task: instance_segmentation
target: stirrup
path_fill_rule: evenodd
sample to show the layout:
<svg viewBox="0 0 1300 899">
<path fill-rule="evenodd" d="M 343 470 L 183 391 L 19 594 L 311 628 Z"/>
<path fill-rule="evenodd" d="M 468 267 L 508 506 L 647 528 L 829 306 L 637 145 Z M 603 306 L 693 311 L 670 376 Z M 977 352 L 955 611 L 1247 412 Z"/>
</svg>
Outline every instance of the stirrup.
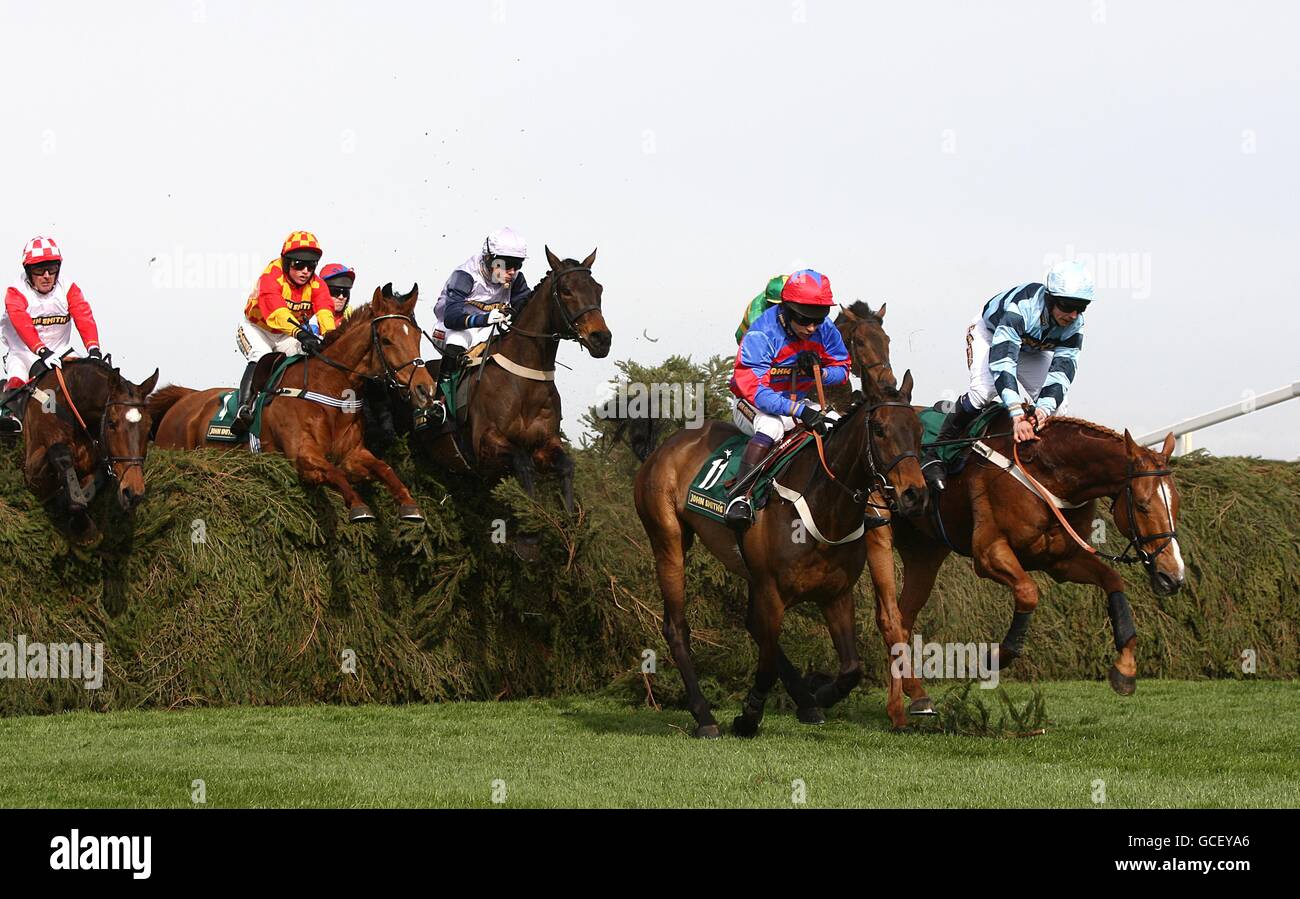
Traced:
<svg viewBox="0 0 1300 899">
<path fill-rule="evenodd" d="M 937 492 L 942 492 L 946 487 L 946 467 L 940 459 L 935 458 L 921 463 L 922 473 L 928 486 Z"/>
<path fill-rule="evenodd" d="M 254 410 L 241 405 L 237 410 L 230 427 L 232 434 L 239 435 L 247 433 L 251 426 L 254 415 Z"/>
<path fill-rule="evenodd" d="M 753 523 L 754 518 L 752 505 L 748 496 L 740 495 L 731 500 L 724 513 L 724 518 L 728 523 L 738 525 L 748 525 Z"/>
</svg>

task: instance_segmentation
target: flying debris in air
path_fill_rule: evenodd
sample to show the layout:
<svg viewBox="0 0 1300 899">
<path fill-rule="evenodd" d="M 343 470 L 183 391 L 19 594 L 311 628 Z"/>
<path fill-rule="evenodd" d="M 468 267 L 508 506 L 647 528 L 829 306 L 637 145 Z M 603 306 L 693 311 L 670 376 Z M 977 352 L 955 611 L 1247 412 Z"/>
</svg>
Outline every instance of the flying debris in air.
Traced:
<svg viewBox="0 0 1300 899">
<path fill-rule="evenodd" d="M 659 342 L 659 338 L 650 338 L 648 334 L 646 329 L 643 329 L 643 335 L 648 341 L 653 342 Z"/>
</svg>

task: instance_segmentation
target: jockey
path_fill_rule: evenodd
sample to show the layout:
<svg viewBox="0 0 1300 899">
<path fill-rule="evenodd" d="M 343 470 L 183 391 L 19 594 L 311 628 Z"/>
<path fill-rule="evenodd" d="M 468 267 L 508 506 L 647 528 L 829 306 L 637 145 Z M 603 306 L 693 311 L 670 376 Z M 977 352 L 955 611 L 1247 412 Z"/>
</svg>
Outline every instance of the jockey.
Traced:
<svg viewBox="0 0 1300 899">
<path fill-rule="evenodd" d="M 816 403 L 802 398 L 816 386 L 811 374 L 814 362 L 820 366 L 825 387 L 847 382 L 850 358 L 839 333 L 827 316 L 834 302 L 829 279 L 816 271 L 802 270 L 792 274 L 781 289 L 781 303 L 763 313 L 746 332 L 737 353 L 730 388 L 735 397 L 734 422 L 745 433 L 753 436 L 743 454 L 737 478 L 742 480 L 784 434 L 795 427 L 795 418 L 811 429 L 824 432 L 828 418 Z M 746 490 L 729 502 L 724 516 L 729 523 L 743 525 L 753 521 L 752 507 Z"/>
<path fill-rule="evenodd" d="M 329 263 L 320 270 L 320 278 L 327 287 L 332 298 L 335 323 L 339 324 L 350 315 L 350 293 L 355 281 L 355 271 L 350 267 L 337 263 Z M 313 314 L 307 325 L 317 336 L 321 333 L 318 315 Z"/>
<path fill-rule="evenodd" d="M 469 351 L 488 340 L 494 327 L 507 328 L 512 315 L 520 311 L 533 293 L 521 269 L 527 253 L 525 240 L 509 227 L 503 227 L 486 237 L 480 253 L 472 256 L 451 274 L 435 304 L 434 345 L 442 355 L 442 359 L 429 361 L 428 367 L 435 382 L 455 371 Z"/>
<path fill-rule="evenodd" d="M 26 244 L 21 258 L 25 274 L 6 290 L 4 314 L 0 319 L 0 335 L 8 349 L 5 359 L 7 381 L 6 390 L 21 386 L 59 364 L 61 356 L 71 348 L 71 331 L 74 323 L 90 357 L 102 358 L 96 325 L 91 308 L 76 283 L 61 277 L 62 254 L 55 241 L 48 237 L 35 237 Z M 6 409 L 0 412 L 0 434 L 21 432 L 21 421 Z"/>
<path fill-rule="evenodd" d="M 788 279 L 789 275 L 775 275 L 769 280 L 764 292 L 753 298 L 747 308 L 741 323 L 736 332 L 736 342 L 740 344 L 746 332 L 760 316 L 772 306 L 781 302 L 781 291 Z"/>
<path fill-rule="evenodd" d="M 304 231 L 294 231 L 284 241 L 280 257 L 269 263 L 246 301 L 244 316 L 236 335 L 238 347 L 248 361 L 239 389 L 239 407 L 231 430 L 238 434 L 246 431 L 252 420 L 259 385 L 253 383 L 258 361 L 271 352 L 293 355 L 315 352 L 322 339 L 305 324 L 314 311 L 322 337 L 336 328 L 334 307 L 329 290 L 314 271 L 323 253 L 314 234 Z"/>
<path fill-rule="evenodd" d="M 1037 439 L 1035 432 L 1050 416 L 1064 412 L 1067 394 L 1077 370 L 1077 359 L 1083 343 L 1084 312 L 1095 295 L 1093 277 L 1081 263 L 1061 261 L 1050 270 L 1045 282 L 1020 285 L 991 298 L 967 329 L 966 338 L 969 388 L 951 407 L 937 436 L 938 441 L 958 439 L 983 408 L 1000 401 L 1012 415 L 1014 440 L 1018 443 Z M 935 447 L 925 449 L 922 468 L 929 485 L 942 491 L 944 471 Z M 1027 415 L 1022 407 L 1021 386 L 1035 404 Z"/>
</svg>

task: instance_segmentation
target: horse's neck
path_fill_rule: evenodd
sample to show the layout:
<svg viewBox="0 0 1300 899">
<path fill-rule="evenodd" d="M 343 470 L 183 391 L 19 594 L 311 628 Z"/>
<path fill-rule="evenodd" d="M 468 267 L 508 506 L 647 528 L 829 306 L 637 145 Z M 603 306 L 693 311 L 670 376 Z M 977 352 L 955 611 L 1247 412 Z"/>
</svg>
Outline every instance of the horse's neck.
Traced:
<svg viewBox="0 0 1300 899">
<path fill-rule="evenodd" d="M 87 425 L 93 432 L 100 423 L 111 388 L 110 379 L 99 371 L 88 367 L 77 366 L 65 370 L 64 377 L 76 408 Z"/>
<path fill-rule="evenodd" d="M 498 351 L 504 353 L 511 361 L 523 366 L 545 371 L 554 370 L 559 340 L 540 337 L 533 337 L 509 331 L 498 339 Z M 556 326 L 552 319 L 552 305 L 549 301 L 550 277 L 548 273 L 534 288 L 533 293 L 514 325 L 533 334 L 551 334 L 556 332 Z"/>
<path fill-rule="evenodd" d="M 349 371 L 343 371 L 313 356 L 306 359 L 304 365 L 308 382 L 327 386 L 330 382 L 341 383 L 358 388 L 369 375 L 358 370 L 370 349 L 369 339 L 370 329 L 360 321 L 351 323 L 352 330 L 322 352 L 333 362 L 346 367 Z M 285 379 L 291 378 L 290 373 L 286 370 Z"/>
<path fill-rule="evenodd" d="M 832 435 L 823 439 L 827 467 L 838 482 L 849 490 L 841 490 L 831 482 L 815 449 L 805 449 L 801 454 L 802 469 L 792 472 L 791 483 L 808 484 L 805 493 L 816 501 L 817 507 L 822 508 L 839 500 L 852 504 L 851 492 L 865 488 L 869 478 L 863 446 L 868 415 L 865 411 L 859 410 L 840 426 L 846 430 L 832 431 Z"/>
<path fill-rule="evenodd" d="M 1054 491 L 1069 501 L 1078 503 L 1100 498 L 1116 496 L 1123 487 L 1127 477 L 1127 456 L 1122 438 L 1088 430 L 1070 423 L 1058 423 L 1053 426 L 1062 428 L 1063 432 L 1056 435 L 1044 461 L 1052 479 L 1060 482 L 1061 491 Z"/>
</svg>

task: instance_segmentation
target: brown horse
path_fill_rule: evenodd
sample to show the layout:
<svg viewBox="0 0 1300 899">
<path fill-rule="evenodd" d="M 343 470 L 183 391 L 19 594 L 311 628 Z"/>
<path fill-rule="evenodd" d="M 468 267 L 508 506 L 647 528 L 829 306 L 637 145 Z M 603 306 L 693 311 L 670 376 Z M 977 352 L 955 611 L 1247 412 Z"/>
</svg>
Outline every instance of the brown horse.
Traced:
<svg viewBox="0 0 1300 899">
<path fill-rule="evenodd" d="M 1109 672 L 1110 685 L 1123 696 L 1136 690 L 1136 630 L 1121 576 L 1104 561 L 1142 561 L 1155 594 L 1172 595 L 1184 582 L 1184 567 L 1176 536 L 1179 497 L 1169 465 L 1175 437 L 1168 435 L 1159 453 L 1137 445 L 1127 431 L 1122 435 L 1090 422 L 1068 417 L 1050 418 L 1036 440 L 1013 448 L 1008 414 L 994 419 L 984 445 L 1006 459 L 1019 458 L 1018 468 L 1033 480 L 1028 484 L 1018 481 L 999 459 L 973 452 L 962 473 L 950 476 L 937 506 L 938 517 L 894 522 L 893 537 L 904 563 L 904 585 L 899 605 L 908 643 L 916 617 L 927 600 L 942 563 L 952 550 L 971 558 L 977 575 L 1004 583 L 1012 591 L 1016 605 L 1012 623 L 996 654 L 1003 668 L 1023 652 L 1023 641 L 1041 593 L 1028 571 L 1045 571 L 1057 581 L 1097 585 L 1108 597 L 1108 609 L 1118 655 Z M 1122 556 L 1105 556 L 1070 534 L 1040 492 L 1043 487 L 1063 503 L 1060 513 L 1076 535 L 1091 533 L 1097 499 L 1110 498 L 1115 525 L 1130 542 Z M 912 714 L 932 714 L 933 706 L 918 678 L 903 678 Z"/>
<path fill-rule="evenodd" d="M 852 373 L 864 383 L 868 378 L 895 387 L 896 380 L 890 361 L 890 339 L 883 326 L 887 303 L 874 310 L 867 303 L 859 301 L 841 309 L 835 321 L 835 325 L 850 355 Z M 852 403 L 852 388 L 847 382 L 826 389 L 827 400 L 836 408 L 842 408 Z"/>
<path fill-rule="evenodd" d="M 377 479 L 384 483 L 398 504 L 401 520 L 420 521 L 424 519 L 409 491 L 391 468 L 364 447 L 358 397 L 365 379 L 381 377 L 392 387 L 410 396 L 417 407 L 430 405 L 435 385 L 418 356 L 421 333 L 412 316 L 418 297 L 418 286 L 405 296 L 393 294 L 391 284 L 376 290 L 371 303 L 357 310 L 325 338 L 318 354 L 296 360 L 285 371 L 281 383 L 317 397 L 280 395 L 264 407 L 260 439 L 262 450 L 284 454 L 293 461 L 304 484 L 327 485 L 340 492 L 349 510 L 348 521 L 373 521 L 374 515 L 351 484 L 358 481 Z M 206 440 L 207 426 L 217 410 L 220 396 L 230 388 L 213 388 L 201 391 L 170 385 L 149 398 L 150 409 L 156 419 L 155 440 L 160 447 L 189 449 L 246 447 L 247 445 Z"/>
<path fill-rule="evenodd" d="M 846 696 L 862 677 L 862 667 L 856 644 L 854 588 L 866 560 L 866 545 L 862 539 L 848 539 L 863 522 L 870 497 L 886 497 L 888 506 L 904 514 L 916 514 L 924 508 L 925 490 L 917 453 L 921 427 L 910 401 L 912 378 L 908 372 L 900 390 L 868 380 L 864 397 L 845 414 L 825 441 L 825 463 L 816 449 L 804 448 L 778 479 L 783 485 L 799 485 L 801 501 L 774 495 L 751 527 L 739 534 L 724 524 L 686 511 L 685 500 L 693 479 L 713 451 L 739 429 L 729 423 L 713 420 L 698 429 L 682 429 L 665 441 L 638 470 L 633 501 L 652 545 L 665 609 L 663 631 L 689 695 L 689 707 L 697 722 L 696 737 L 719 737 L 718 725 L 701 691 L 690 652 L 690 632 L 685 613 L 684 557 L 696 535 L 729 570 L 750 582 L 746 626 L 760 649 L 755 682 L 732 726 L 738 736 L 756 735 L 768 693 L 779 675 L 796 704 L 800 722 L 822 723 L 823 710 Z M 836 679 L 813 690 L 783 653 L 778 639 L 787 607 L 809 600 L 819 603 L 841 664 Z M 882 619 L 896 641 L 903 637 L 896 608 Z M 806 533 L 829 535 L 821 539 L 802 540 L 794 535 Z M 802 519 L 796 501 L 809 511 L 812 522 Z"/>
<path fill-rule="evenodd" d="M 119 503 L 124 510 L 132 511 L 145 494 L 144 464 L 151 422 L 145 400 L 159 378 L 157 370 L 139 386 L 122 377 L 120 371 L 111 365 L 111 356 L 102 361 L 92 358 L 68 359 L 59 370 L 50 370 L 33 381 L 24 414 L 25 456 L 25 480 L 34 495 L 53 510 L 68 513 L 70 533 L 80 542 L 91 542 L 99 532 L 86 510 L 106 479 L 116 483 Z"/>
<path fill-rule="evenodd" d="M 573 512 L 573 462 L 564 450 L 560 435 L 561 401 L 554 380 L 556 354 L 561 340 L 574 339 L 597 359 L 609 354 L 612 338 L 601 309 L 603 287 L 590 274 L 597 254 L 595 250 L 581 262 L 571 259 L 561 260 L 545 248 L 550 269 L 534 288 L 533 295 L 504 334 L 492 337 L 483 354 L 489 358 L 463 376 L 470 380 L 465 419 L 458 434 L 430 429 L 420 432 L 431 456 L 445 467 L 464 470 L 466 465 L 482 473 L 494 473 L 510 463 L 524 490 L 532 497 L 538 468 L 559 472 L 566 510 Z"/>
</svg>

